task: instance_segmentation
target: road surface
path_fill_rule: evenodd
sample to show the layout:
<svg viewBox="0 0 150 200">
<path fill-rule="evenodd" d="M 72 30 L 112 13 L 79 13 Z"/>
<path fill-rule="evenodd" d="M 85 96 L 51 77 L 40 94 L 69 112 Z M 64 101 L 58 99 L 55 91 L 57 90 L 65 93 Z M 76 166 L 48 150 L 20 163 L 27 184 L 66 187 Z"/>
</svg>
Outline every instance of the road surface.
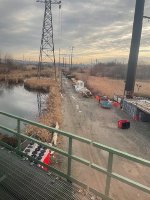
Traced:
<svg viewBox="0 0 150 200">
<path fill-rule="evenodd" d="M 78 93 L 75 92 L 71 84 L 70 80 L 63 78 L 63 89 L 64 91 L 62 95 L 63 106 L 62 110 L 63 114 L 63 120 L 62 129 L 65 131 L 70 132 L 75 134 L 109 146 L 149 160 L 150 156 L 150 124 L 146 123 L 132 121 L 130 118 L 131 125 L 131 128 L 127 130 L 122 130 L 117 128 L 117 121 L 120 119 L 127 119 L 129 118 L 121 109 L 115 108 L 108 110 L 102 109 L 95 100 L 91 98 L 89 99 L 81 97 Z M 122 175 L 132 179 L 146 185 L 150 187 L 150 171 L 149 169 L 138 164 L 133 164 L 133 163 L 117 157 L 115 157 L 114 160 L 115 161 L 113 167 L 114 171 Z M 73 176 L 92 187 L 104 193 L 104 189 L 105 185 L 106 177 L 102 174 L 90 169 L 82 165 L 77 162 L 73 162 L 72 167 L 72 172 Z M 75 141 L 73 144 L 73 154 L 91 161 L 103 167 L 107 166 L 108 153 L 89 146 Z M 114 180 L 113 179 L 110 193 L 112 198 L 116 200 L 146 200 L 150 199 L 150 196 L 131 187 Z M 67 143 L 64 138 L 64 148 L 67 148 Z"/>
</svg>

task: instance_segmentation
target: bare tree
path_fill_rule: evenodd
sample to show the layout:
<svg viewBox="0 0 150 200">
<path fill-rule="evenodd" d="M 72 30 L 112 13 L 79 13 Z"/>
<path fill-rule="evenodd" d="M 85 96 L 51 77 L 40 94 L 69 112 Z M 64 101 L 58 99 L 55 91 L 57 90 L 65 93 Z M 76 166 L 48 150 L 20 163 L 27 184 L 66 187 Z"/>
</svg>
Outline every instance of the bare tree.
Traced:
<svg viewBox="0 0 150 200">
<path fill-rule="evenodd" d="M 2 62 L 2 54 L 0 50 L 0 65 Z"/>
</svg>

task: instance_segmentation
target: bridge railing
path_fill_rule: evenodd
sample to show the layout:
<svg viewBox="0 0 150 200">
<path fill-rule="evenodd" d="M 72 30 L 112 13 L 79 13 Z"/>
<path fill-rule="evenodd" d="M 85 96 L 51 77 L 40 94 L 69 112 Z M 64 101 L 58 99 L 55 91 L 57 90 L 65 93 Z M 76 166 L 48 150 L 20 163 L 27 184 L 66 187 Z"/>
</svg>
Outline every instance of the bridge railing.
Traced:
<svg viewBox="0 0 150 200">
<path fill-rule="evenodd" d="M 10 118 L 16 119 L 17 130 L 14 130 L 9 128 L 2 125 L 0 125 L 0 128 L 11 133 L 15 135 L 18 141 L 17 148 L 14 148 L 5 143 L 1 141 L 0 140 L 0 145 L 2 145 L 14 151 L 16 151 L 17 154 L 28 157 L 28 159 L 47 168 L 62 177 L 72 182 L 80 185 L 99 196 L 103 199 L 109 200 L 113 199 L 110 196 L 111 180 L 114 179 L 131 186 L 135 188 L 148 194 L 150 194 L 150 187 L 146 186 L 126 177 L 125 177 L 113 172 L 113 168 L 114 156 L 118 156 L 122 158 L 124 158 L 135 163 L 138 163 L 144 165 L 142 166 L 150 167 L 150 161 L 134 156 L 129 154 L 109 147 L 82 137 L 66 132 L 49 127 L 36 122 L 25 119 L 14 115 L 3 112 L 0 112 L 0 115 L 6 116 Z M 29 156 L 21 151 L 21 139 L 25 139 L 43 146 L 64 156 L 67 157 L 68 161 L 67 169 L 67 173 L 62 172 L 49 165 L 47 165 Z M 104 194 L 92 188 L 87 186 L 86 184 L 81 182 L 73 177 L 72 176 L 72 161 L 74 160 L 85 165 L 90 167 L 90 168 L 102 173 L 106 175 L 106 179 L 105 190 Z M 34 138 L 30 137 L 26 135 L 21 132 L 21 123 L 24 123 L 48 130 L 50 133 L 55 132 L 56 132 L 61 135 L 67 137 L 69 140 L 68 147 L 68 151 L 65 151 L 61 149 L 42 142 Z M 75 140 L 84 143 L 97 148 L 105 151 L 109 153 L 108 159 L 107 168 L 104 168 L 90 161 L 77 156 L 73 155 L 73 141 Z"/>
</svg>

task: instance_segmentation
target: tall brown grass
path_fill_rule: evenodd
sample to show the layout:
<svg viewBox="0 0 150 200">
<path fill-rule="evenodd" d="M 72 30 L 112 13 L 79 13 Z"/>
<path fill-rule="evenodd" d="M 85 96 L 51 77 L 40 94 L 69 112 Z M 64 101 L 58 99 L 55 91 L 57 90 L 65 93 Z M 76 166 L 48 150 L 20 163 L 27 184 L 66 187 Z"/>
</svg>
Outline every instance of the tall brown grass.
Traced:
<svg viewBox="0 0 150 200">
<path fill-rule="evenodd" d="M 39 90 L 45 92 L 49 92 L 50 87 L 51 85 L 55 85 L 55 82 L 53 80 L 46 78 L 39 78 L 41 79 L 37 78 L 33 78 L 25 80 L 24 84 L 25 88 L 26 88 L 30 90 Z"/>
<path fill-rule="evenodd" d="M 55 127 L 56 122 L 59 122 L 57 123 L 61 124 L 62 117 L 61 110 L 61 98 L 59 86 L 57 82 L 53 80 L 49 79 L 40 79 L 40 82 L 33 78 L 27 82 L 30 82 L 30 86 L 31 87 L 35 89 L 36 88 L 42 88 L 42 86 L 49 88 L 48 93 L 48 97 L 46 101 L 46 108 L 47 106 L 46 112 L 44 112 L 41 116 L 37 118 L 37 121 L 42 124 L 52 127 Z M 51 142 L 52 137 L 52 133 L 44 129 L 41 129 L 34 126 L 28 126 L 26 129 L 26 133 L 29 135 L 35 134 L 37 138 L 38 139 L 44 142 Z M 31 85 L 32 84 L 33 82 L 33 85 Z"/>
<path fill-rule="evenodd" d="M 37 77 L 37 69 L 27 69 L 23 70 L 19 69 L 17 70 L 13 70 L 7 73 L 0 73 L 0 82 L 4 81 L 11 84 L 11 83 L 14 84 L 19 83 L 23 83 L 26 78 L 35 77 Z M 41 70 L 41 76 L 44 77 L 48 77 L 52 76 L 52 69 L 46 68 L 45 68 Z"/>
<path fill-rule="evenodd" d="M 94 94 L 106 95 L 110 97 L 112 99 L 114 94 L 123 95 L 124 91 L 125 83 L 123 80 L 117 80 L 104 77 L 102 77 L 90 76 L 85 73 L 75 73 L 76 78 L 82 80 L 86 83 L 86 85 L 92 92 Z M 150 81 L 136 81 L 135 88 L 135 94 L 139 96 L 150 97 Z M 141 87 L 138 92 L 137 84 L 141 85 Z"/>
</svg>

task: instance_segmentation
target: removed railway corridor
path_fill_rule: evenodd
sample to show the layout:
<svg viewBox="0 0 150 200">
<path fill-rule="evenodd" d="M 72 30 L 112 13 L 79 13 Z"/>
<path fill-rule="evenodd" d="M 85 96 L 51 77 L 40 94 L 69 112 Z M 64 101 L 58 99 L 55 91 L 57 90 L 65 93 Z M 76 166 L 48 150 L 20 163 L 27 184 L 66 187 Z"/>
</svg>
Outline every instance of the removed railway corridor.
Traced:
<svg viewBox="0 0 150 200">
<path fill-rule="evenodd" d="M 73 88 L 70 81 L 63 77 L 63 89 L 64 91 L 62 96 L 63 106 L 63 122 L 62 129 L 75 134 L 92 140 L 120 150 L 149 160 L 150 156 L 150 123 L 136 122 L 132 120 L 121 110 L 117 108 L 113 108 L 109 110 L 102 109 L 94 99 L 90 98 L 84 98 L 79 95 Z M 135 164 L 115 156 L 113 170 L 121 175 L 125 176 L 148 186 L 150 185 L 150 170 L 142 165 Z M 72 172 L 73 176 L 92 187 L 104 193 L 104 188 L 106 179 L 105 175 L 102 174 L 90 169 L 87 167 L 74 161 L 72 165 Z M 108 153 L 101 150 L 96 149 L 85 144 L 80 143 L 75 141 L 73 144 L 73 154 L 91 161 L 103 167 L 106 167 L 107 161 Z M 149 196 L 146 194 L 124 184 L 114 180 L 112 180 L 111 195 L 112 198 L 118 200 L 129 200 L 133 199 L 140 200 L 148 200 Z M 129 119 L 131 123 L 131 128 L 127 130 L 117 129 L 117 121 L 120 119 Z M 67 146 L 65 139 L 64 140 L 64 146 Z"/>
</svg>

